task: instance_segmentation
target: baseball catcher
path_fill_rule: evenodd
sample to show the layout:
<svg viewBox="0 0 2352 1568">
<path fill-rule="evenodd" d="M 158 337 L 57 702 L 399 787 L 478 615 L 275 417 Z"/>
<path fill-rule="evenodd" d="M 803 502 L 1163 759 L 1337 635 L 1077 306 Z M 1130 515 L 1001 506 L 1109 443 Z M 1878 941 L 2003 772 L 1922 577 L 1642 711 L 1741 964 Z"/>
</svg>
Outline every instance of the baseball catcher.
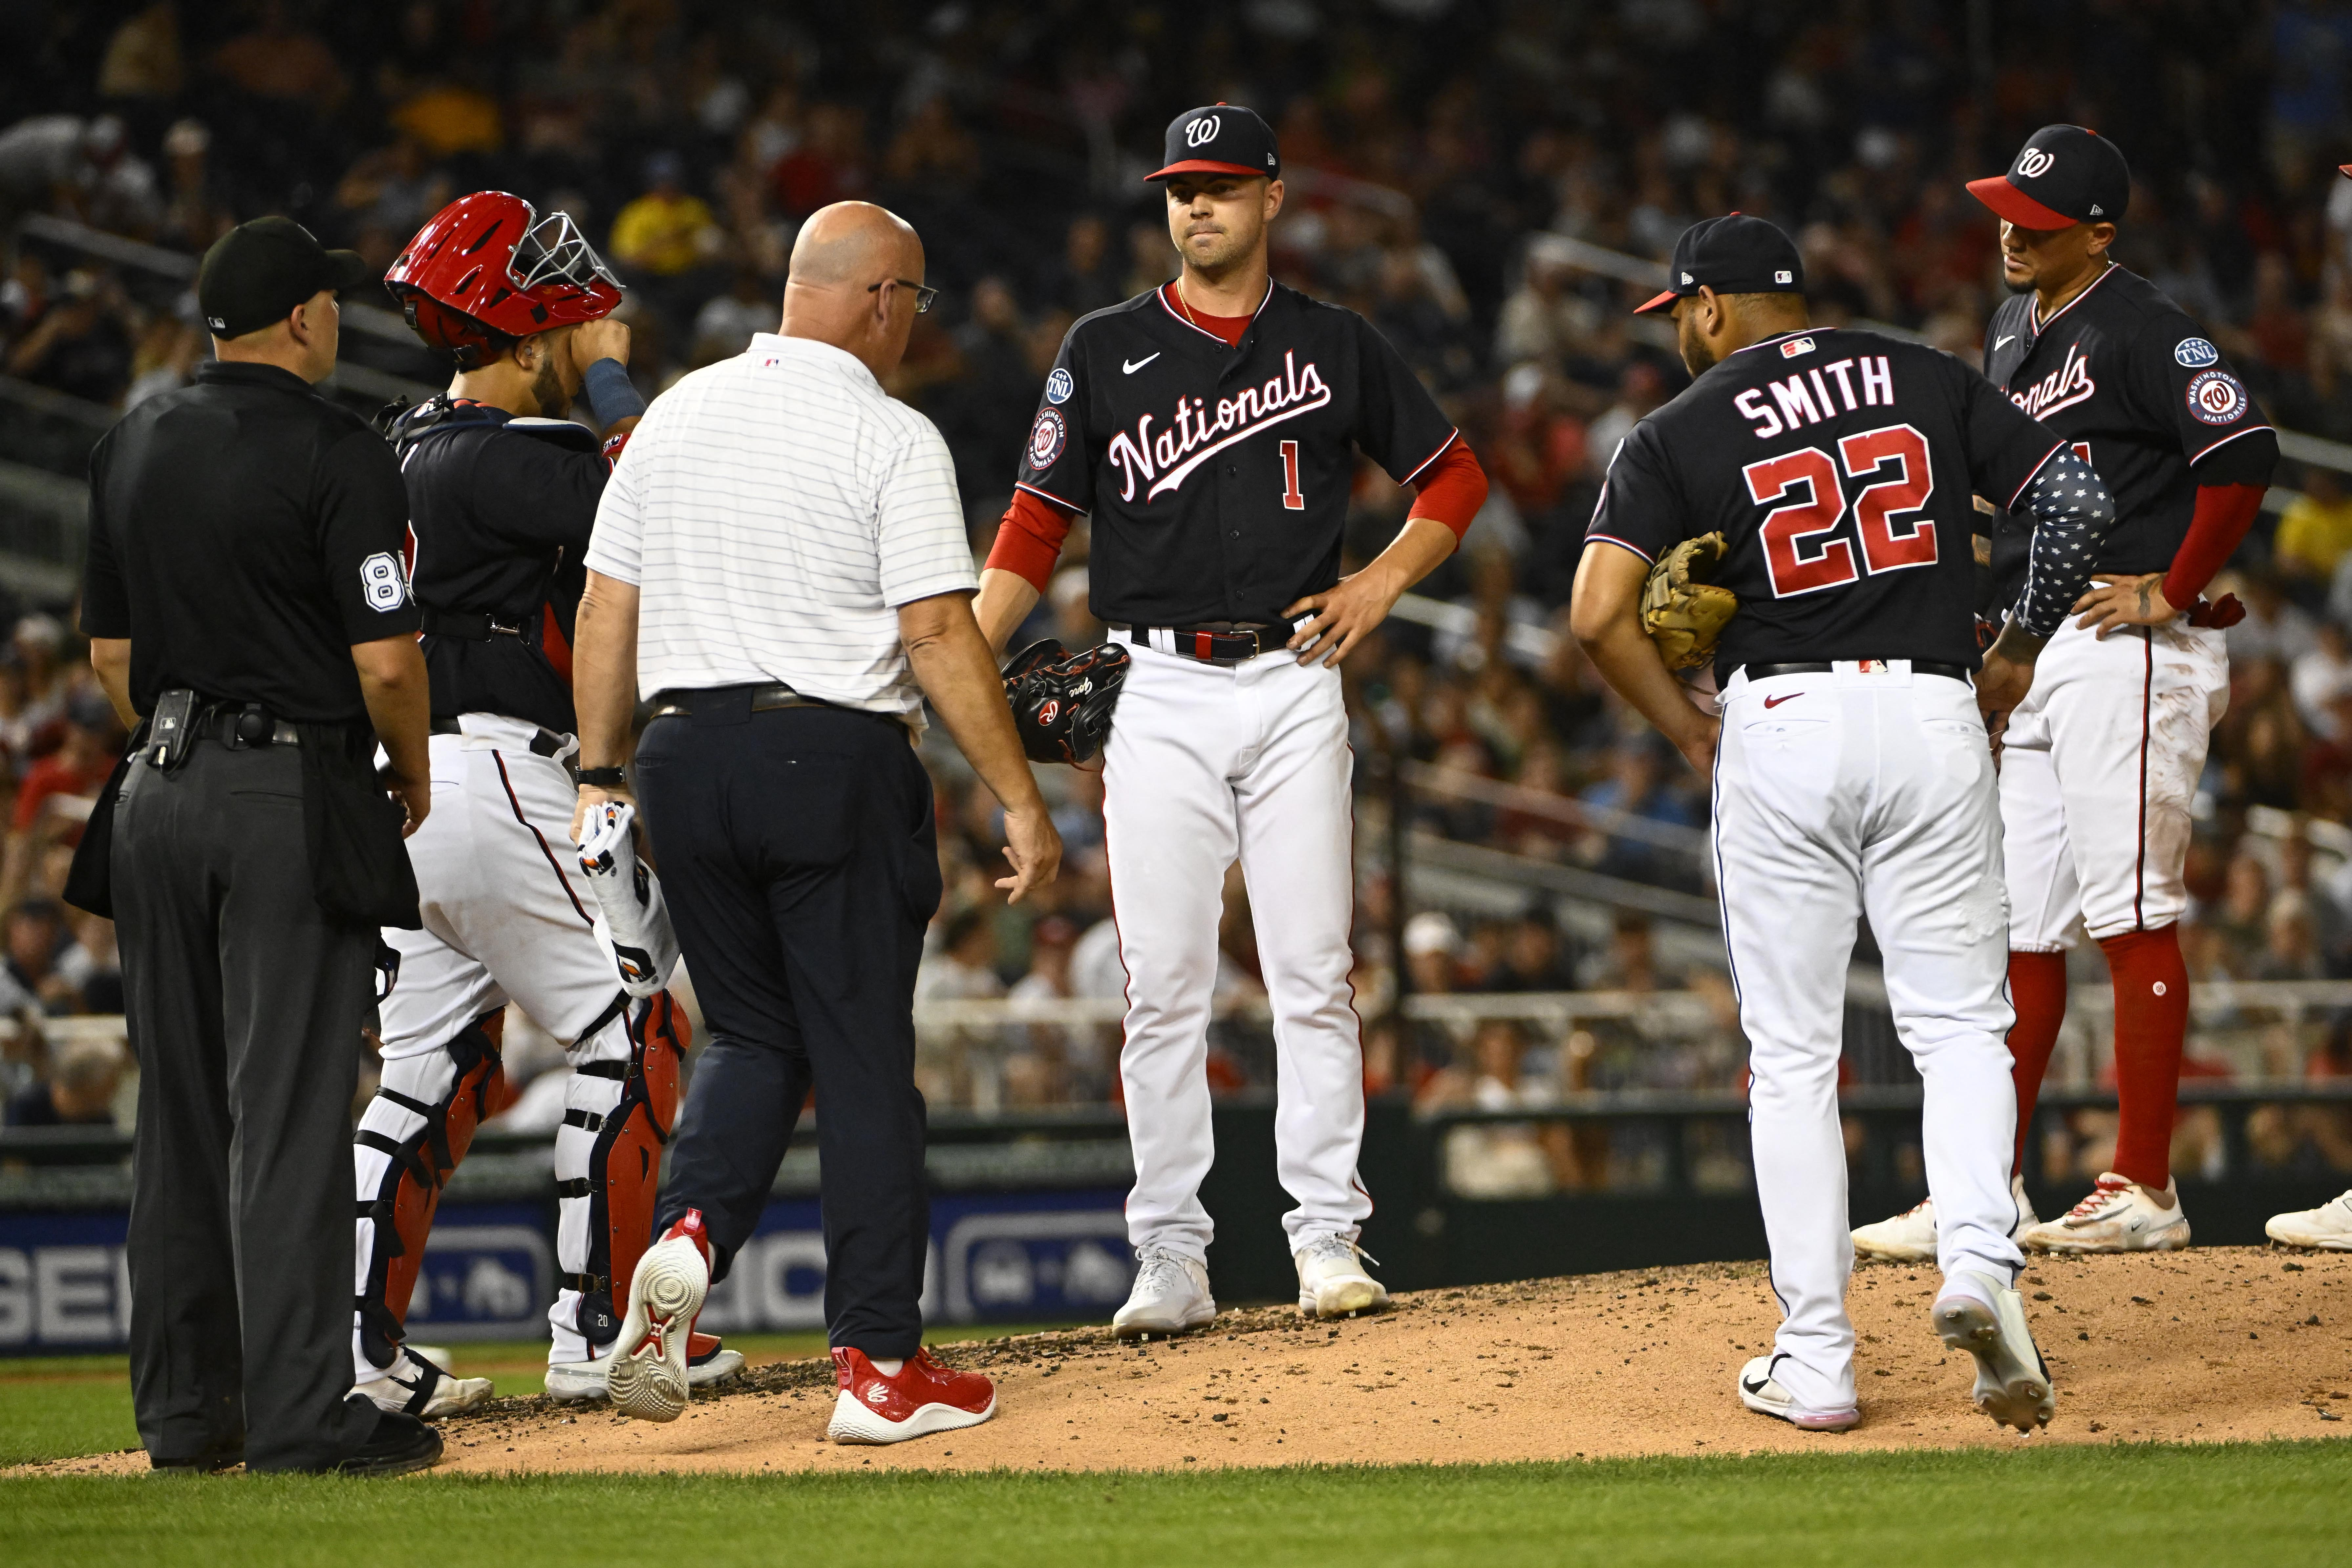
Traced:
<svg viewBox="0 0 2352 1568">
<path fill-rule="evenodd" d="M 612 461 L 645 407 L 625 372 L 630 331 L 610 316 L 623 300 L 617 282 L 564 213 L 541 216 L 516 195 L 483 191 L 457 200 L 421 228 L 385 279 L 419 335 L 457 362 L 450 390 L 390 422 L 409 495 L 413 590 L 423 607 L 436 810 L 407 844 L 421 893 L 422 931 L 386 930 L 382 1084 L 357 1132 L 358 1214 L 354 1369 L 358 1388 L 383 1406 L 436 1418 L 489 1398 L 488 1379 L 453 1379 L 404 1346 L 404 1324 L 437 1199 L 480 1123 L 506 1103 L 499 1026 L 510 1000 L 566 1044 L 572 1072 L 556 1146 L 560 1275 L 546 1392 L 557 1400 L 600 1397 L 630 1271 L 647 1243 L 663 1145 L 675 1121 L 688 1026 L 662 988 L 677 955 L 652 876 L 631 854 L 626 816 L 595 833 L 592 868 L 563 849 L 575 797 L 569 640 L 583 578 L 581 563 Z M 694 1380 L 716 1381 L 742 1363 L 709 1336 L 695 1336 Z M 564 417 L 584 394 L 603 431 L 602 438 Z"/>
</svg>

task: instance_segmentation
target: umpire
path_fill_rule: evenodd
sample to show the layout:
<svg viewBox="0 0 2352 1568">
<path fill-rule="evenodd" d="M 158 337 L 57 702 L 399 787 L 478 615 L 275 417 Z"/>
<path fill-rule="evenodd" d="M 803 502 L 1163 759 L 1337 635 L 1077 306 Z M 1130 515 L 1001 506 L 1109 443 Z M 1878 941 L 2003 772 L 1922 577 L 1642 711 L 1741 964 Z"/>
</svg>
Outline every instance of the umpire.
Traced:
<svg viewBox="0 0 2352 1568">
<path fill-rule="evenodd" d="M 142 403 L 94 450 L 83 625 L 99 678 L 135 740 L 87 830 L 68 895 L 118 921 L 129 1037 L 141 1066 L 130 1233 L 131 1375 L 139 1433 L 156 1469 L 398 1472 L 434 1464 L 442 1444 L 429 1427 L 353 1394 L 349 1345 L 355 1195 L 349 1150 L 361 1029 L 370 1003 L 377 925 L 419 923 L 403 838 L 428 811 L 426 678 L 403 559 L 407 498 L 393 456 L 364 421 L 310 390 L 336 367 L 340 290 L 367 275 L 355 253 L 326 250 L 299 225 L 272 216 L 240 225 L 204 258 L 197 294 L 215 350 L 190 387 Z M 380 742 L 391 763 L 379 784 L 371 760 Z"/>
</svg>

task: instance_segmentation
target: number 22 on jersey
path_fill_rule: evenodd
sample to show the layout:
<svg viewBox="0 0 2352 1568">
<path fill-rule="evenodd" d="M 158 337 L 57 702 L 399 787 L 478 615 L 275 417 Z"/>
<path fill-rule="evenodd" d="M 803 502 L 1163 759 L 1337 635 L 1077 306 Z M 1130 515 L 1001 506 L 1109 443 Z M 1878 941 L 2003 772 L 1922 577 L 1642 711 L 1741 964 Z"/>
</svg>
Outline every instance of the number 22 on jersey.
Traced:
<svg viewBox="0 0 2352 1568">
<path fill-rule="evenodd" d="M 1750 497 L 1760 507 L 1785 500 L 1766 516 L 1759 531 L 1775 597 L 1784 598 L 1848 584 L 1863 575 L 1932 564 L 1938 559 L 1933 520 L 1907 515 L 1924 508 L 1934 489 L 1927 442 L 1917 429 L 1904 423 L 1848 436 L 1838 441 L 1836 458 L 1822 447 L 1810 447 L 1750 463 L 1741 470 Z M 1838 529 L 1851 505 L 1861 550 L 1858 564 L 1853 541 L 1843 536 L 1822 539 Z M 1840 478 L 1840 463 L 1846 479 L 1866 480 L 1849 502 Z"/>
</svg>

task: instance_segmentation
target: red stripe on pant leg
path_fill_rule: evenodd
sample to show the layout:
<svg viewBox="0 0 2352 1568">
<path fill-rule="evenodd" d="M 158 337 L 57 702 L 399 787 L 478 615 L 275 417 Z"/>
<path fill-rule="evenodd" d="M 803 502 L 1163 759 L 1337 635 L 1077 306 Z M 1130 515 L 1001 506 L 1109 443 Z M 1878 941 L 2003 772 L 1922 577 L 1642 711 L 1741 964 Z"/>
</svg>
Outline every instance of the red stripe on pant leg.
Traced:
<svg viewBox="0 0 2352 1568">
<path fill-rule="evenodd" d="M 2135 930 L 2145 931 L 2144 907 L 2147 807 L 2147 773 L 2152 699 L 2152 629 L 2143 628 L 2145 665 L 2143 689 L 2143 728 L 2139 752 L 2139 771 L 2138 845 L 2135 875 Z"/>
</svg>

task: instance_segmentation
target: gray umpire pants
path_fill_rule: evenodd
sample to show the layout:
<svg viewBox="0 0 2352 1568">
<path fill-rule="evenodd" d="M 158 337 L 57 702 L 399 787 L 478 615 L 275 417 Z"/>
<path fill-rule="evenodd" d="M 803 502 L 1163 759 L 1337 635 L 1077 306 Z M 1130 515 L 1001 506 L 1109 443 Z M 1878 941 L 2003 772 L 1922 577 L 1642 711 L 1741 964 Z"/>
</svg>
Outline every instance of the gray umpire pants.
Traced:
<svg viewBox="0 0 2352 1568">
<path fill-rule="evenodd" d="M 360 1036 L 372 994 L 375 931 L 330 923 L 316 906 L 306 849 L 300 754 L 291 746 L 235 752 L 206 739 L 173 774 L 134 764 L 118 803 L 110 864 L 130 1041 L 141 1068 L 128 1247 L 132 1388 L 142 1443 L 157 1464 L 246 1460 L 251 1469 L 313 1469 L 345 1459 L 372 1436 L 378 1413 L 353 1391 L 349 1347 L 356 1203 L 350 1150 Z"/>
</svg>

